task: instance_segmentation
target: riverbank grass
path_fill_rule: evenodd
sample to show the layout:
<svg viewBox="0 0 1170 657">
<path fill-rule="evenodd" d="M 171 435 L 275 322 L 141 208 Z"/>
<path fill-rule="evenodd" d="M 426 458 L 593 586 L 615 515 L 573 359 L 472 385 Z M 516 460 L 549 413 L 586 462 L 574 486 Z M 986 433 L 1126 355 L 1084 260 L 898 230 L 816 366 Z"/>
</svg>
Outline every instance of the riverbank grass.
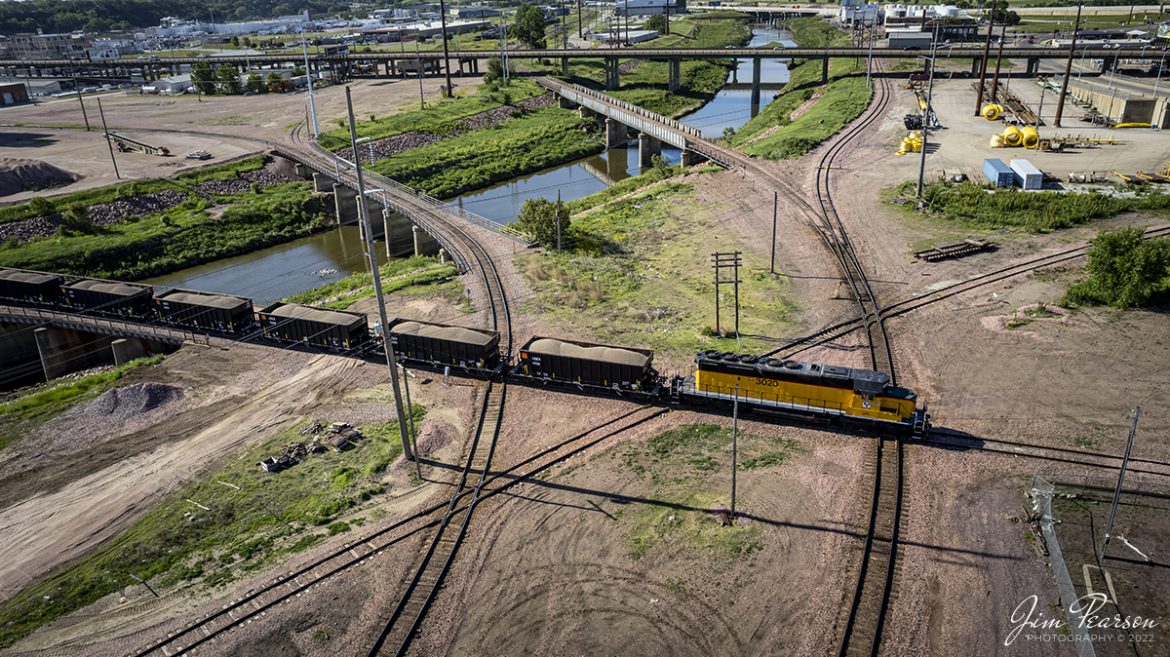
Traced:
<svg viewBox="0 0 1170 657">
<path fill-rule="evenodd" d="M 769 275 L 766 264 L 746 253 L 740 291 L 742 340 L 714 337 L 714 292 L 708 256 L 721 240 L 714 238 L 719 212 L 732 210 L 696 201 L 692 184 L 675 180 L 666 180 L 615 201 L 573 214 L 565 252 L 548 251 L 519 256 L 518 264 L 534 292 L 527 308 L 602 342 L 643 346 L 682 357 L 703 349 L 762 351 L 768 344 L 749 335 L 776 335 L 794 315 L 796 308 L 785 298 L 786 280 Z M 723 329 L 730 329 L 729 314 L 724 315 Z"/>
<path fill-rule="evenodd" d="M 806 154 L 837 133 L 861 114 L 869 104 L 871 95 L 864 76 L 854 77 L 864 72 L 864 63 L 839 58 L 831 61 L 828 84 L 821 84 L 822 63 L 818 60 L 793 62 L 789 67 L 790 79 L 774 100 L 730 138 L 730 142 L 749 154 L 770 159 L 796 158 Z M 808 17 L 790 20 L 785 26 L 794 34 L 794 41 L 801 47 L 829 47 L 850 45 L 849 36 L 818 17 Z"/>
<path fill-rule="evenodd" d="M 389 294 L 414 286 L 434 286 L 451 280 L 459 273 L 453 263 L 440 263 L 437 257 L 415 256 L 382 265 L 379 269 L 384 293 Z M 367 272 L 358 272 L 337 281 L 292 295 L 283 300 L 287 302 L 344 310 L 360 301 L 374 296 L 372 275 Z"/>
<path fill-rule="evenodd" d="M 341 528 L 330 531 L 329 527 L 343 518 L 348 526 L 363 523 L 360 512 L 370 500 L 384 493 L 382 481 L 386 470 L 402 452 L 397 430 L 391 423 L 362 426 L 363 437 L 346 451 L 311 454 L 300 463 L 280 473 L 266 473 L 255 465 L 262 459 L 280 453 L 288 443 L 305 441 L 299 426 L 274 433 L 259 444 L 226 461 L 209 474 L 181 488 L 119 536 L 60 573 L 27 588 L 0 604 L 0 648 L 5 648 L 42 625 L 118 591 L 138 586 L 128 573 L 142 577 L 163 595 L 194 585 L 216 588 L 315 544 Z M 422 420 L 424 409 L 417 405 L 412 408 L 416 423 Z"/>
</svg>

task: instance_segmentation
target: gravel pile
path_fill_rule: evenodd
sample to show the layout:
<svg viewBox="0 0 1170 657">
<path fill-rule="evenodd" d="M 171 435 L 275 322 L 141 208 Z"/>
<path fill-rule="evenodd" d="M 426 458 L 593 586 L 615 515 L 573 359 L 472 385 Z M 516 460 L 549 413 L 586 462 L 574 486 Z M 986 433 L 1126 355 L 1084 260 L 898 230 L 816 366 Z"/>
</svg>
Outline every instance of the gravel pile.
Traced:
<svg viewBox="0 0 1170 657">
<path fill-rule="evenodd" d="M 631 60 L 619 63 L 618 68 L 619 72 L 623 73 L 627 73 L 631 72 L 637 68 L 641 62 L 641 60 Z"/>
<path fill-rule="evenodd" d="M 87 404 L 83 410 L 86 415 L 108 421 L 124 423 L 140 415 L 182 398 L 182 390 L 176 387 L 159 383 L 148 382 L 135 384 L 109 390 Z"/>
<path fill-rule="evenodd" d="M 87 210 L 88 219 L 97 226 L 110 226 L 133 220 L 177 206 L 188 198 L 188 193 L 171 190 L 163 191 L 91 206 Z M 207 196 L 250 192 L 253 184 L 267 187 L 299 180 L 288 167 L 275 163 L 271 163 L 261 169 L 244 173 L 240 177 L 228 180 L 209 180 L 195 186 L 198 194 Z M 28 219 L 0 224 L 0 243 L 14 238 L 18 244 L 53 236 L 63 222 L 60 212 Z"/>
<path fill-rule="evenodd" d="M 470 116 L 458 122 L 458 128 L 440 135 L 429 133 L 412 131 L 360 145 L 359 150 L 363 162 L 369 162 L 371 148 L 374 154 L 374 159 L 383 159 L 412 149 L 430 145 L 474 131 L 499 125 L 524 111 L 532 111 L 550 106 L 556 102 L 555 96 L 550 92 L 537 97 L 527 99 L 512 105 L 505 106 Z M 347 147 L 338 150 L 337 154 L 344 159 L 352 160 L 353 152 L 352 148 Z"/>
<path fill-rule="evenodd" d="M 34 160 L 10 158 L 0 158 L 0 196 L 4 196 L 30 190 L 39 190 L 71 183 L 76 180 L 76 176 L 66 171 L 45 162 Z"/>
</svg>

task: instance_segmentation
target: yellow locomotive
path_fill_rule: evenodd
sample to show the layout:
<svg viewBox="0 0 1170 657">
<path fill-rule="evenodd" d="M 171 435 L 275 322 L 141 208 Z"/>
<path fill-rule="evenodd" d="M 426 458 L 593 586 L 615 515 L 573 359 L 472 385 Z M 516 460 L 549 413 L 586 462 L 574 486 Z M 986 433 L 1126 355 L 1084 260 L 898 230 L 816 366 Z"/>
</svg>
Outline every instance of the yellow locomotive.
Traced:
<svg viewBox="0 0 1170 657">
<path fill-rule="evenodd" d="M 911 390 L 890 385 L 888 374 L 870 370 L 711 351 L 697 354 L 694 384 L 683 390 L 680 397 L 726 404 L 738 398 L 740 404 L 751 408 L 770 409 L 778 412 L 838 418 L 849 424 L 859 424 L 921 435 L 926 429 L 927 417 L 924 409 L 917 408 L 917 395 Z"/>
</svg>

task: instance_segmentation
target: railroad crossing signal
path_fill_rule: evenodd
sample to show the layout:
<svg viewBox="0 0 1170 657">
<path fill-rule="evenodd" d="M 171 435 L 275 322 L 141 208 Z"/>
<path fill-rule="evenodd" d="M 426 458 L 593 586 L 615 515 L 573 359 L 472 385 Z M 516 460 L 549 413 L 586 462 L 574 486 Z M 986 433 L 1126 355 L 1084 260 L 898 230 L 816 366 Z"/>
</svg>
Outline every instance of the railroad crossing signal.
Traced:
<svg viewBox="0 0 1170 657">
<path fill-rule="evenodd" d="M 723 336 L 720 319 L 720 286 L 729 284 L 733 286 L 734 306 L 734 336 L 739 337 L 739 321 L 740 309 L 738 293 L 741 281 L 739 277 L 739 269 L 742 263 L 742 251 L 736 251 L 728 253 L 712 253 L 712 263 L 715 273 L 715 328 L 718 335 Z M 730 273 L 725 271 L 731 269 Z"/>
</svg>

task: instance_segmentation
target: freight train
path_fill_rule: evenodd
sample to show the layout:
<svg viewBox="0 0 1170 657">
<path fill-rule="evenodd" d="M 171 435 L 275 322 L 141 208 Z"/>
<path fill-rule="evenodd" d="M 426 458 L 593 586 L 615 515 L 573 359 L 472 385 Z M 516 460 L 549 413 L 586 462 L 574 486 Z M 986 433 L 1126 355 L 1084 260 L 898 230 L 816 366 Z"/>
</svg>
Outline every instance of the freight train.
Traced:
<svg viewBox="0 0 1170 657">
<path fill-rule="evenodd" d="M 652 350 L 537 336 L 522 345 L 513 364 L 500 354 L 500 336 L 498 332 L 395 318 L 385 331 L 397 357 L 406 364 L 479 377 L 504 376 L 510 381 L 581 393 L 615 395 L 641 401 L 701 409 L 727 410 L 736 405 L 744 412 L 801 420 L 812 420 L 852 428 L 921 436 L 929 429 L 929 417 L 912 390 L 892 385 L 887 374 L 870 370 L 706 350 L 696 355 L 693 375 L 666 377 L 654 369 Z M 360 356 L 381 353 L 382 337 L 371 333 L 365 314 L 278 302 L 254 313 L 252 302 L 242 297 L 174 289 L 155 294 L 150 286 L 0 268 L 0 304 L 29 306 L 166 325 L 230 337 L 252 337 L 313 350 L 323 350 Z"/>
</svg>

